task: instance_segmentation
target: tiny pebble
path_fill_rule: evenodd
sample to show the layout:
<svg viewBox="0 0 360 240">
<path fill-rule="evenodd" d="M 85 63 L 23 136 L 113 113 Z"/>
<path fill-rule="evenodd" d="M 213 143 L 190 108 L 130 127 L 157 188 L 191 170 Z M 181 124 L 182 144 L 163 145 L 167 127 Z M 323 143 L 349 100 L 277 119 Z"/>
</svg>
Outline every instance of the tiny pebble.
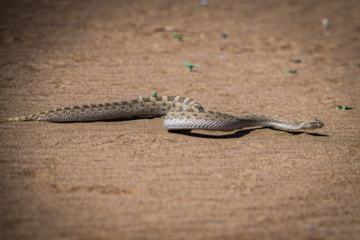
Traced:
<svg viewBox="0 0 360 240">
<path fill-rule="evenodd" d="M 314 229 L 315 228 L 311 225 L 307 225 L 305 228 L 306 231 L 313 231 Z"/>
<path fill-rule="evenodd" d="M 224 55 L 220 55 L 219 57 L 220 59 L 224 59 Z"/>
<path fill-rule="evenodd" d="M 293 62 L 297 63 L 301 63 L 301 59 L 297 59 Z"/>
<path fill-rule="evenodd" d="M 203 5 L 201 6 L 208 6 L 209 5 L 209 1 L 207 0 L 202 0 L 201 4 Z"/>
<path fill-rule="evenodd" d="M 225 32 L 222 32 L 221 35 L 223 38 L 227 38 L 228 36 L 229 35 Z"/>
<path fill-rule="evenodd" d="M 330 22 L 327 18 L 323 18 L 322 20 L 322 24 L 323 24 L 325 28 L 330 28 Z"/>
</svg>

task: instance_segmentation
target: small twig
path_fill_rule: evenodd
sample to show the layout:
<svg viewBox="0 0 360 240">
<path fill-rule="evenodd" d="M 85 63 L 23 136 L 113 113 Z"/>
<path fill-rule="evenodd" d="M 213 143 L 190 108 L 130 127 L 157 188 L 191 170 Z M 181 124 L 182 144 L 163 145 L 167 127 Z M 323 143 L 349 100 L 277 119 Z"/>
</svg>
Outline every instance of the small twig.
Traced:
<svg viewBox="0 0 360 240">
<path fill-rule="evenodd" d="M 164 26 L 166 27 L 159 27 L 154 29 L 155 32 L 178 32 L 195 33 L 201 33 L 201 31 L 193 30 L 189 30 L 188 28 L 184 27 Z"/>
<path fill-rule="evenodd" d="M 41 26 L 84 26 L 85 24 L 81 22 L 68 22 L 70 23 L 63 22 L 54 22 L 44 23 L 38 22 L 40 23 L 36 23 L 36 25 Z"/>
<path fill-rule="evenodd" d="M 285 73 L 296 74 L 298 73 L 296 69 L 291 70 L 289 69 L 285 69 L 284 71 Z"/>
</svg>

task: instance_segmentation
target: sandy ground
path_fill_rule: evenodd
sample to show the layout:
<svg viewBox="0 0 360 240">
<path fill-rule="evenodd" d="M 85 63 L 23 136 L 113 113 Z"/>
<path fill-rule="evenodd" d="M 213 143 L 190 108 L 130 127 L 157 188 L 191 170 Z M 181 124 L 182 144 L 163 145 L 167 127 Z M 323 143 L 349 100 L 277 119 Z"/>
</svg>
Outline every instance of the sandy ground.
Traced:
<svg viewBox="0 0 360 240">
<path fill-rule="evenodd" d="M 235 114 L 267 114 L 293 119 L 311 119 L 315 117 L 325 123 L 325 128 L 313 131 L 293 132 L 255 128 L 226 133 L 198 131 L 187 134 L 167 133 L 160 118 L 124 121 L 60 124 L 41 122 L 0 122 L 0 216 L 0 239 L 314 239 L 359 239 L 360 233 L 360 112 L 360 1 L 312 1 L 308 0 L 268 1 L 211 1 L 208 7 L 201 6 L 200 1 L 115 1 L 58 1 L 4 1 L 0 3 L 0 118 L 20 116 L 64 106 L 125 100 L 148 96 L 155 92 L 159 95 L 177 95 L 195 98 L 207 109 Z M 177 27 L 176 33 L 183 36 L 183 41 L 174 40 L 172 31 L 163 31 L 165 26 Z M 201 65 L 192 73 L 183 65 L 184 61 Z M 333 104 L 359 108 L 345 111 L 332 108 Z M 327 28 L 321 22 L 326 17 L 331 23 Z M 285 73 L 284 69 L 297 70 L 297 74 Z M 227 39 L 221 36 L 222 31 L 228 33 Z"/>
</svg>

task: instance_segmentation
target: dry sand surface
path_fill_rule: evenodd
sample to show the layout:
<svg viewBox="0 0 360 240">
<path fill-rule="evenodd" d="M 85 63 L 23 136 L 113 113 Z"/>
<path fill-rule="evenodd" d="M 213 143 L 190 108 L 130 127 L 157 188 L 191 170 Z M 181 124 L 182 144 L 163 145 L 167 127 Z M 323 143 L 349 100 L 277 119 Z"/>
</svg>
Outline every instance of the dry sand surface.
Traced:
<svg viewBox="0 0 360 240">
<path fill-rule="evenodd" d="M 0 4 L 0 118 L 26 115 L 65 106 L 135 99 L 156 92 L 160 95 L 178 95 L 192 98 L 200 102 L 206 109 L 234 114 L 266 114 L 292 119 L 311 119 L 315 117 L 325 123 L 325 128 L 309 131 L 285 131 L 266 128 L 253 128 L 230 132 L 194 131 L 190 133 L 170 133 L 165 130 L 162 118 L 102 122 L 58 124 L 45 122 L 0 122 L 0 171 L 0 239 L 297 239 L 359 239 L 360 233 L 360 109 L 360 1 L 312 1 L 308 0 L 266 1 L 209 0 L 209 6 L 202 6 L 201 1 L 139 0 L 69 1 L 32 0 L 10 1 L 2 0 Z M 188 71 L 183 62 L 200 64 L 192 73 Z M 183 37 L 183 42 L 173 38 L 173 32 L 164 26 L 176 27 L 175 32 Z M 359 108 L 351 110 L 336 110 L 332 104 Z M 284 69 L 297 70 L 297 74 L 285 73 Z M 330 25 L 322 24 L 322 18 L 328 18 Z M 221 36 L 222 31 L 228 33 L 227 39 Z"/>
</svg>

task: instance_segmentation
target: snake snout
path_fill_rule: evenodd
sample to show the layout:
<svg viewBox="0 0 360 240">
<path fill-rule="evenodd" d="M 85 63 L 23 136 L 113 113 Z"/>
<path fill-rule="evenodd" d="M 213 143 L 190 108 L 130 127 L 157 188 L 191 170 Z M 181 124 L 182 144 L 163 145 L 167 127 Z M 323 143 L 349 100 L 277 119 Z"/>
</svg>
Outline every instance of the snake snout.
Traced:
<svg viewBox="0 0 360 240">
<path fill-rule="evenodd" d="M 323 123 L 317 119 L 315 118 L 314 117 L 314 121 L 310 122 L 310 128 L 308 129 L 315 129 L 324 127 L 324 123 Z"/>
</svg>

